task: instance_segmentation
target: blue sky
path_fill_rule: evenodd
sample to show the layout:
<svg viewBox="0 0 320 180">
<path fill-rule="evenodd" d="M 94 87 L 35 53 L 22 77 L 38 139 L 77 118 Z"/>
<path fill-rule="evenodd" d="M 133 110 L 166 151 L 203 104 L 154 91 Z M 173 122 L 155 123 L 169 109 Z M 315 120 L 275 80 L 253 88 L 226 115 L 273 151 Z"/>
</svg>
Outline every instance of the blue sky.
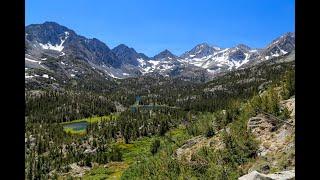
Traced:
<svg viewBox="0 0 320 180">
<path fill-rule="evenodd" d="M 204 42 L 221 47 L 231 47 L 241 43 L 254 47 L 260 48 L 264 47 L 275 38 L 287 32 L 294 32 L 295 4 L 294 0 L 26 0 L 26 25 L 42 23 L 46 21 L 53 21 L 72 29 L 78 34 L 91 38 L 96 38 L 102 41 L 112 48 L 122 43 L 134 48 L 139 52 L 143 52 L 150 57 L 165 49 L 168 49 L 175 54 L 179 55 L 200 43 Z"/>
</svg>

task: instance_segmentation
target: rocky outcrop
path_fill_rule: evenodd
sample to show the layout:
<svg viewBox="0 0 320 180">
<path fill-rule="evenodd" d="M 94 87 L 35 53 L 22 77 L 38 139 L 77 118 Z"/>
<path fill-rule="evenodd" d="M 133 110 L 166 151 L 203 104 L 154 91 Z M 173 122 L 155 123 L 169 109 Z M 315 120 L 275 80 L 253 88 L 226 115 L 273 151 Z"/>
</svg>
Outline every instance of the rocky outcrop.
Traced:
<svg viewBox="0 0 320 180">
<path fill-rule="evenodd" d="M 267 133 L 272 131 L 275 127 L 275 123 L 267 117 L 266 116 L 262 114 L 258 114 L 257 116 L 253 117 L 251 117 L 248 121 L 247 125 L 247 129 L 251 131 L 254 135 L 259 136 L 264 133 Z"/>
<path fill-rule="evenodd" d="M 285 171 L 279 172 L 272 174 L 263 174 L 256 171 L 253 171 L 248 174 L 245 175 L 237 179 L 242 180 L 294 180 L 295 178 L 295 170 L 288 170 L 290 171 Z"/>
<path fill-rule="evenodd" d="M 249 118 L 247 125 L 247 129 L 254 135 L 256 139 L 259 143 L 257 153 L 258 156 L 256 161 L 250 165 L 247 172 L 250 172 L 256 170 L 263 173 L 269 173 L 270 169 L 273 169 L 278 171 L 285 170 L 294 169 L 295 165 L 295 119 L 294 115 L 295 105 L 295 100 L 293 96 L 292 98 L 280 102 L 281 108 L 286 108 L 292 113 L 288 119 L 280 119 L 272 115 L 262 114 L 258 114 L 257 116 Z M 243 177 L 253 178 L 257 175 L 257 179 L 266 179 L 259 176 L 261 175 L 256 173 L 252 173 L 249 175 Z"/>
<path fill-rule="evenodd" d="M 210 92 L 221 91 L 225 91 L 229 89 L 227 89 L 222 85 L 220 84 L 221 85 L 217 85 L 211 88 L 206 88 L 202 91 L 206 92 Z"/>
<path fill-rule="evenodd" d="M 275 152 L 284 151 L 287 146 L 292 147 L 294 147 L 294 138 L 289 138 L 294 135 L 294 127 L 290 125 L 277 122 L 262 114 L 260 114 L 256 116 L 249 119 L 247 126 L 248 130 L 251 131 L 256 138 L 260 143 L 258 151 L 258 155 L 260 156 L 264 156 L 268 153 L 271 152 Z"/>
<path fill-rule="evenodd" d="M 272 81 L 269 81 L 265 82 L 259 85 L 258 89 L 259 93 L 260 94 L 265 91 L 270 83 L 272 83 Z"/>
<path fill-rule="evenodd" d="M 73 177 L 82 177 L 85 173 L 91 169 L 90 167 L 84 166 L 82 167 L 77 165 L 77 163 L 74 163 L 69 165 L 71 169 L 69 173 L 67 173 Z"/>
<path fill-rule="evenodd" d="M 197 136 L 188 140 L 188 141 L 183 144 L 185 145 L 183 145 L 175 151 L 175 157 L 179 160 L 183 160 L 189 163 L 193 160 L 191 160 L 193 154 L 197 153 L 202 147 L 209 147 L 216 150 L 224 148 L 224 144 L 221 139 L 220 133 L 217 133 L 216 135 L 210 138 L 207 138 L 203 136 Z"/>
<path fill-rule="evenodd" d="M 122 112 L 126 110 L 128 108 L 125 107 L 120 103 L 116 101 L 117 102 L 114 102 L 116 109 L 117 112 Z"/>
<path fill-rule="evenodd" d="M 206 138 L 202 136 L 197 136 L 191 139 L 190 139 L 182 146 L 176 150 L 175 154 L 177 158 L 177 159 L 182 160 L 190 161 L 191 159 L 192 154 L 198 149 L 200 144 L 202 144 L 203 145 L 206 140 Z"/>
</svg>

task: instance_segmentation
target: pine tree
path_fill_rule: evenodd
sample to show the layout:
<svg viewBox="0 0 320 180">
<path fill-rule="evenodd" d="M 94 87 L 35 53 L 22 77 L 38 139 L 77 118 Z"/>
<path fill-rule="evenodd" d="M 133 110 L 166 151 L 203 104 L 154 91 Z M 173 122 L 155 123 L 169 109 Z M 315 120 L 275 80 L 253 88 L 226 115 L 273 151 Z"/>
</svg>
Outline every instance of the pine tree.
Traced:
<svg viewBox="0 0 320 180">
<path fill-rule="evenodd" d="M 151 145 L 150 150 L 150 151 L 152 154 L 153 155 L 158 152 L 158 150 L 160 146 L 160 140 L 156 139 L 156 141 L 155 139 Z"/>
</svg>

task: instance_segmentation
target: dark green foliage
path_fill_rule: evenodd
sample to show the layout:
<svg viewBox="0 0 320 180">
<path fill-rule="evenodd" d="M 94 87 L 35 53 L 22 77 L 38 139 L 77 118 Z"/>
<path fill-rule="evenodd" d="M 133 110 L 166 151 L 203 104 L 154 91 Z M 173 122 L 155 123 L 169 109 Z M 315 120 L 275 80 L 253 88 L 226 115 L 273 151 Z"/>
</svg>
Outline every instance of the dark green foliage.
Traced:
<svg viewBox="0 0 320 180">
<path fill-rule="evenodd" d="M 157 139 L 151 144 L 150 151 L 153 155 L 158 152 L 158 150 L 160 147 L 160 140 Z"/>
<path fill-rule="evenodd" d="M 89 156 L 85 156 L 84 165 L 85 166 L 91 167 L 92 166 L 91 162 L 91 158 Z"/>
<path fill-rule="evenodd" d="M 220 111 L 216 113 L 215 116 L 215 121 L 214 121 L 216 129 L 219 130 L 225 127 L 228 123 L 226 115 L 226 111 Z"/>
<path fill-rule="evenodd" d="M 160 131 L 159 133 L 162 137 L 169 129 L 168 121 L 162 120 L 160 123 Z"/>
<path fill-rule="evenodd" d="M 119 118 L 117 120 L 117 127 L 121 133 L 124 138 L 125 143 L 130 143 L 131 140 L 135 140 L 139 137 L 158 134 L 163 136 L 170 128 L 174 127 L 180 123 L 182 118 L 185 113 L 181 110 L 168 107 L 162 107 L 160 108 L 151 110 L 147 109 L 139 109 L 135 113 L 129 110 L 124 112 L 120 114 Z"/>
<path fill-rule="evenodd" d="M 107 97 L 103 97 L 98 95 L 94 95 L 90 93 L 86 93 L 66 92 L 62 93 L 51 91 L 46 92 L 41 91 L 37 92 L 26 92 L 26 107 L 25 114 L 28 118 L 28 121 L 35 122 L 45 122 L 49 123 L 58 122 L 58 123 L 67 121 L 89 117 L 96 115 L 107 115 L 111 113 L 116 111 L 114 104 Z"/>
<path fill-rule="evenodd" d="M 290 116 L 291 112 L 286 108 L 284 108 L 279 117 L 283 120 L 286 120 L 290 118 Z"/>
<path fill-rule="evenodd" d="M 110 155 L 110 160 L 113 161 L 122 161 L 122 154 L 119 148 L 112 148 Z"/>
<path fill-rule="evenodd" d="M 211 137 L 215 135 L 215 133 L 213 127 L 209 126 L 206 133 L 206 137 Z"/>
<path fill-rule="evenodd" d="M 254 109 L 254 110 L 258 112 L 262 111 L 268 113 L 278 116 L 280 112 L 279 97 L 277 92 L 272 88 L 270 88 L 266 93 L 262 95 L 255 95 L 251 101 L 251 105 Z"/>
<path fill-rule="evenodd" d="M 289 98 L 295 94 L 295 72 L 293 71 L 289 71 L 285 73 L 283 80 L 283 85 L 282 83 L 283 88 L 282 95 L 284 99 L 288 99 Z"/>
</svg>

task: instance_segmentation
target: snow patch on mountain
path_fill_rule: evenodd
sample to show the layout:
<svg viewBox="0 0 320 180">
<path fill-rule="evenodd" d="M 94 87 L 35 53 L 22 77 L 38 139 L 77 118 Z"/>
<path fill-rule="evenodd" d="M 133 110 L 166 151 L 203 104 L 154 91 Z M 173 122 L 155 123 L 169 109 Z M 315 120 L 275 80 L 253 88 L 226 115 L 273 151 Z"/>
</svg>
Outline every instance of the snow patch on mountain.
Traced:
<svg viewBox="0 0 320 180">
<path fill-rule="evenodd" d="M 139 66 L 142 67 L 146 65 L 146 63 L 144 59 L 142 58 L 138 58 L 137 61 L 139 62 Z"/>
<path fill-rule="evenodd" d="M 281 53 L 285 55 L 285 54 L 289 53 L 285 51 L 281 49 L 280 49 Z"/>
<path fill-rule="evenodd" d="M 35 77 L 34 76 L 26 74 L 25 73 L 25 78 L 28 79 Z"/>
<path fill-rule="evenodd" d="M 160 69 L 162 69 L 166 70 L 172 68 L 173 66 L 169 64 L 162 64 L 160 67 Z"/>
<path fill-rule="evenodd" d="M 112 74 L 111 72 L 105 71 L 110 77 L 118 79 L 122 79 Z"/>
<path fill-rule="evenodd" d="M 52 50 L 58 51 L 60 52 L 62 51 L 64 47 L 63 45 L 65 41 L 69 36 L 69 32 L 65 32 L 65 36 L 64 38 L 60 37 L 60 40 L 61 42 L 62 43 L 53 45 L 49 42 L 46 44 L 39 43 L 39 44 L 43 49 Z"/>
<path fill-rule="evenodd" d="M 26 56 L 25 59 L 26 60 L 30 62 L 41 64 L 41 61 L 39 61 L 27 58 Z"/>
</svg>

